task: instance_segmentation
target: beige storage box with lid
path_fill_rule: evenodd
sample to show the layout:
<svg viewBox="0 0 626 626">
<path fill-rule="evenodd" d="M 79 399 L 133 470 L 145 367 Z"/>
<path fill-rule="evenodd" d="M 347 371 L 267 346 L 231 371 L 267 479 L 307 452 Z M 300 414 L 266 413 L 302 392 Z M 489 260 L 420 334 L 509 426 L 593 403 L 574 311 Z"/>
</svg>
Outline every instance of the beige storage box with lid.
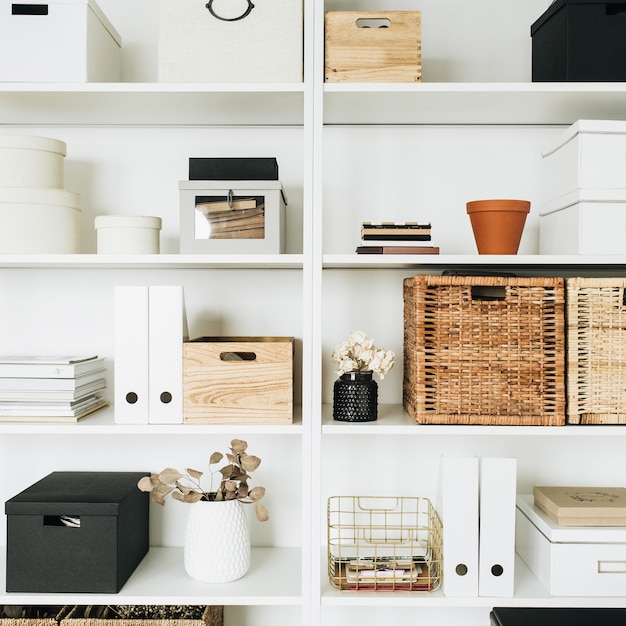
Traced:
<svg viewBox="0 0 626 626">
<path fill-rule="evenodd" d="M 159 0 L 158 77 L 159 82 L 202 82 L 297 83 L 303 81 L 303 0 L 265 0 L 253 3 L 249 0 L 210 0 L 207 4 L 206 0 Z"/>
<path fill-rule="evenodd" d="M 0 253 L 24 253 L 28 254 L 71 253 L 80 253 L 80 194 L 58 189 L 8 188 L 0 188 Z"/>
<path fill-rule="evenodd" d="M 30 2 L 17 4 L 9 2 L 0 2 L 0 81 L 9 82 L 119 82 L 121 78 L 121 38 L 94 0 L 50 0 L 46 4 Z"/>
<path fill-rule="evenodd" d="M 160 233 L 162 222 L 161 218 L 151 216 L 103 215 L 95 217 L 95 227 L 97 231 L 97 250 L 99 254 L 158 254 L 160 250 Z"/>
<path fill-rule="evenodd" d="M 59 189 L 64 189 L 64 159 L 66 155 L 66 144 L 62 141 L 52 138 L 26 135 L 0 134 L 0 187 L 50 188 Z"/>
</svg>

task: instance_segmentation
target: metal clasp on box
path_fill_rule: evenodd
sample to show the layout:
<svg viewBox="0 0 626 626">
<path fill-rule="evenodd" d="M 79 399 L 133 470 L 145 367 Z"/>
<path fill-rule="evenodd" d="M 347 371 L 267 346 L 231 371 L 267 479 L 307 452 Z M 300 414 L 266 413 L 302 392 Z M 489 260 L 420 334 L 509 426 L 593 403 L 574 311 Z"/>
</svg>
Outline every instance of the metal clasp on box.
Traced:
<svg viewBox="0 0 626 626">
<path fill-rule="evenodd" d="M 214 0 L 209 0 L 209 2 L 205 5 L 211 15 L 220 20 L 230 22 L 237 21 L 243 19 L 248 16 L 254 7 L 254 5 L 251 0 L 247 0 L 247 7 L 244 12 L 240 15 L 235 17 L 229 18 L 221 16 L 216 13 L 213 8 Z"/>
</svg>

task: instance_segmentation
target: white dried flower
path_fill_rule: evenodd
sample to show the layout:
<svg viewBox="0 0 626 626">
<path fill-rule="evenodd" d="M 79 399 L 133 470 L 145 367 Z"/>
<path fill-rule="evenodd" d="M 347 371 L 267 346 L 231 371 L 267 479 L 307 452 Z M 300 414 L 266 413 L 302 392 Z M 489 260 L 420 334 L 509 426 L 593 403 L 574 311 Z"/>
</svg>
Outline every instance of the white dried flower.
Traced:
<svg viewBox="0 0 626 626">
<path fill-rule="evenodd" d="M 332 359 L 338 366 L 336 374 L 340 375 L 354 371 L 372 371 L 378 374 L 382 381 L 393 366 L 395 356 L 394 351 L 378 348 L 374 344 L 373 339 L 369 339 L 363 331 L 353 331 L 348 339 L 337 345 L 332 352 Z"/>
</svg>

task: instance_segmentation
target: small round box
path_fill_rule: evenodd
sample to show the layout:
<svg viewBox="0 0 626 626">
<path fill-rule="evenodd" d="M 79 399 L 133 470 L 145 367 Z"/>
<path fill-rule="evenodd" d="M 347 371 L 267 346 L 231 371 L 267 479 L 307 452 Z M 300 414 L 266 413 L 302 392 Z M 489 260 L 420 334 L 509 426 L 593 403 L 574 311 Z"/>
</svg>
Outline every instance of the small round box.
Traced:
<svg viewBox="0 0 626 626">
<path fill-rule="evenodd" d="M 160 233 L 162 222 L 161 218 L 150 216 L 133 216 L 103 215 L 95 218 L 95 227 L 97 231 L 97 250 L 99 254 L 158 254 L 160 250 Z"/>
<path fill-rule="evenodd" d="M 64 158 L 66 154 L 66 144 L 62 141 L 50 138 L 26 135 L 0 134 L 0 187 L 11 187 L 64 189 Z"/>
<path fill-rule="evenodd" d="M 0 253 L 22 253 L 29 254 L 58 253 L 80 253 L 80 197 L 78 193 L 55 189 L 0 188 Z"/>
</svg>

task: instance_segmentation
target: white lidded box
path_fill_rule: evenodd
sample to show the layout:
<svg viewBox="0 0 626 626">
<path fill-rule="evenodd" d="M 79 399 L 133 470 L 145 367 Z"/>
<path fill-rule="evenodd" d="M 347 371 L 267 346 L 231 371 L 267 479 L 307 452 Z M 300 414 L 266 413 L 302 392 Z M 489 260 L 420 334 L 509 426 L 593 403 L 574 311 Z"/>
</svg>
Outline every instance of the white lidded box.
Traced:
<svg viewBox="0 0 626 626">
<path fill-rule="evenodd" d="M 179 182 L 180 198 L 180 253 L 281 254 L 285 247 L 285 209 L 287 200 L 279 180 L 195 180 Z"/>
<path fill-rule="evenodd" d="M 626 527 L 571 527 L 559 526 L 535 506 L 532 495 L 522 495 L 517 497 L 516 540 L 516 551 L 548 592 L 554 596 L 623 596 L 626 588 Z"/>
<path fill-rule="evenodd" d="M 253 3 L 249 0 L 184 0 L 159 0 L 158 69 L 158 81 L 163 82 L 205 82 L 296 83 L 303 81 L 303 0 L 265 0 Z"/>
<path fill-rule="evenodd" d="M 563 196 L 544 203 L 540 211 L 539 230 L 539 254 L 626 254 L 626 189 L 579 189 Z"/>
<path fill-rule="evenodd" d="M 77 193 L 56 189 L 0 188 L 0 253 L 24 253 L 28 254 L 61 253 L 80 253 L 80 197 Z"/>
<path fill-rule="evenodd" d="M 66 153 L 66 144 L 62 141 L 51 138 L 26 135 L 0 134 L 0 187 L 52 188 L 59 189 L 64 189 L 64 160 Z"/>
<path fill-rule="evenodd" d="M 160 232 L 162 224 L 161 218 L 152 216 L 103 215 L 95 217 L 95 227 L 97 231 L 97 253 L 102 254 L 158 254 L 160 250 Z"/>
<path fill-rule="evenodd" d="M 549 201 L 579 189 L 626 189 L 626 121 L 594 120 L 579 120 L 564 131 L 542 151 L 542 196 L 545 201 Z"/>
<path fill-rule="evenodd" d="M 121 74 L 121 38 L 94 0 L 51 0 L 45 4 L 28 1 L 20 3 L 0 2 L 0 81 L 7 82 L 119 82 Z"/>
</svg>

